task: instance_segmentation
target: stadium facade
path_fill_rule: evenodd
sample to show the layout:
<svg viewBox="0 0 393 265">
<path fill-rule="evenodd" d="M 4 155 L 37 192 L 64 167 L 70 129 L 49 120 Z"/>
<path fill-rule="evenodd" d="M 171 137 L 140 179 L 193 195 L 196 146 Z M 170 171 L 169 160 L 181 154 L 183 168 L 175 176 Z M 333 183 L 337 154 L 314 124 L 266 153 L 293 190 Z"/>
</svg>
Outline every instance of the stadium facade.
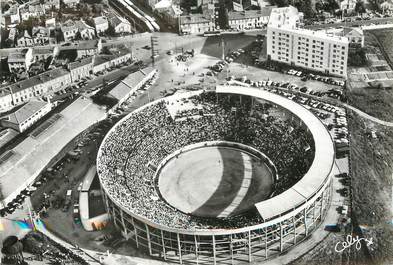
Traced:
<svg viewBox="0 0 393 265">
<path fill-rule="evenodd" d="M 212 264 L 263 261 L 287 251 L 307 238 L 323 221 L 331 202 L 332 188 L 332 170 L 335 157 L 334 144 L 329 133 L 321 121 L 312 113 L 302 106 L 284 97 L 261 90 L 252 88 L 228 86 L 217 86 L 216 92 L 218 96 L 244 96 L 270 103 L 298 122 L 300 126 L 305 126 L 312 136 L 315 143 L 315 153 L 313 163 L 300 181 L 282 193 L 254 205 L 264 222 L 255 225 L 240 227 L 215 229 L 198 228 L 186 229 L 167 226 L 161 224 L 152 218 L 146 218 L 131 211 L 111 193 L 101 181 L 106 207 L 115 225 L 126 239 L 133 241 L 138 248 L 145 249 L 151 256 L 161 258 L 169 262 L 204 264 Z M 132 113 L 120 121 L 106 136 L 99 150 L 98 157 L 103 155 L 102 149 L 110 135 L 116 132 L 116 127 L 130 117 Z M 172 96 L 185 98 L 196 92 L 189 92 Z M 170 97 L 147 104 L 151 105 L 164 100 L 170 100 Z M 100 180 L 104 177 L 99 173 Z M 145 106 L 135 111 L 141 111 Z M 97 158 L 97 163 L 101 162 Z"/>
</svg>

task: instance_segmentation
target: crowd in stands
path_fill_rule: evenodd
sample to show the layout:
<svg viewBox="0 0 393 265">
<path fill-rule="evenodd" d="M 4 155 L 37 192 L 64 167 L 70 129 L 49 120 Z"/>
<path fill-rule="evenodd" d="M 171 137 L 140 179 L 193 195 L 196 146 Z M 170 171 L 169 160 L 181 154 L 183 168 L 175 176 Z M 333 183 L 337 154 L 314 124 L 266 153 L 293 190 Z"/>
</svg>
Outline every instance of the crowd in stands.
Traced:
<svg viewBox="0 0 393 265">
<path fill-rule="evenodd" d="M 290 117 L 283 115 L 281 110 L 270 104 L 245 97 L 240 100 L 239 96 L 218 95 L 214 92 L 205 92 L 184 100 L 190 101 L 196 106 L 188 111 L 183 109 L 179 115 L 171 116 L 166 106 L 170 104 L 181 104 L 181 99 L 166 98 L 157 103 L 135 112 L 127 119 L 117 125 L 103 143 L 97 165 L 102 184 L 110 195 L 130 211 L 161 225 L 186 229 L 236 228 L 264 222 L 255 209 L 240 215 L 226 218 L 204 218 L 185 214 L 174 208 L 161 199 L 154 178 L 154 172 L 147 165 L 152 162 L 158 165 L 166 156 L 183 147 L 195 143 L 207 141 L 228 141 L 241 143 L 253 147 L 268 156 L 277 168 L 278 179 L 275 184 L 274 195 L 279 194 L 295 184 L 307 171 L 312 163 L 315 149 L 312 136 L 304 126 L 299 126 L 299 120 L 295 121 Z"/>
</svg>

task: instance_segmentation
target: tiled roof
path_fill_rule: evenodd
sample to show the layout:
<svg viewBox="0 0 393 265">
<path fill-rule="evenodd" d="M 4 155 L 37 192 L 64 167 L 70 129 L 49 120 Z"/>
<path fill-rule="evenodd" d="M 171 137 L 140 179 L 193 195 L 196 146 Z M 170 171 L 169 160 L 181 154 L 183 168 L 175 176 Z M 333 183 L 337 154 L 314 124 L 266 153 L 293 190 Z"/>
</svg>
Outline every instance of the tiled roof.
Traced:
<svg viewBox="0 0 393 265">
<path fill-rule="evenodd" d="M 93 60 L 93 59 L 92 55 L 91 57 L 84 58 L 80 60 L 69 64 L 69 70 L 73 70 L 89 64 L 92 64 Z"/>
<path fill-rule="evenodd" d="M 70 73 L 66 70 L 62 68 L 57 68 L 52 70 L 50 70 L 33 77 L 18 82 L 10 85 L 6 87 L 7 89 L 12 91 L 14 93 L 18 92 L 37 85 L 38 84 L 47 82 L 47 81 L 55 79 L 61 76 L 63 76 L 68 74 Z"/>
<path fill-rule="evenodd" d="M 9 120 L 8 121 L 16 124 L 20 124 L 27 120 L 34 114 L 43 108 L 49 103 L 41 101 L 36 101 L 32 100 L 34 101 L 30 101 L 16 111 L 12 113 L 5 117 Z"/>
</svg>

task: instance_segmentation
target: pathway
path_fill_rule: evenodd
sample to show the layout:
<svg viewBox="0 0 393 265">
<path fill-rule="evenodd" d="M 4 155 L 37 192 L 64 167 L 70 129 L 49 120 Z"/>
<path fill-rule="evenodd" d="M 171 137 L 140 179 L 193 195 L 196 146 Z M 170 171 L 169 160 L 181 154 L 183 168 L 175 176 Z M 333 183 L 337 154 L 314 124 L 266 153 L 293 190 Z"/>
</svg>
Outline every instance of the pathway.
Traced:
<svg viewBox="0 0 393 265">
<path fill-rule="evenodd" d="M 370 115 L 352 106 L 345 103 L 342 103 L 343 106 L 355 112 L 359 115 L 364 118 L 372 121 L 379 124 L 390 127 L 393 127 L 393 122 L 384 121 Z"/>
</svg>

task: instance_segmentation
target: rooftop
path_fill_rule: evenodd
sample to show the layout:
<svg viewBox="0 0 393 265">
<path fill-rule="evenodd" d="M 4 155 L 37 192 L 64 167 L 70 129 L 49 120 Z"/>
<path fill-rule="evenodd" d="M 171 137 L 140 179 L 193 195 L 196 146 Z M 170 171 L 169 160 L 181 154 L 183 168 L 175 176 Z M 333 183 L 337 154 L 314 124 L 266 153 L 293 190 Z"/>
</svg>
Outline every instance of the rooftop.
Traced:
<svg viewBox="0 0 393 265">
<path fill-rule="evenodd" d="M 70 63 L 68 66 L 69 66 L 69 70 L 73 70 L 77 68 L 82 67 L 86 65 L 91 64 L 93 61 L 93 56 L 89 57 L 87 57 L 82 59 L 75 62 Z"/>
<path fill-rule="evenodd" d="M 153 71 L 156 70 L 152 67 L 146 67 L 129 75 L 123 80 L 114 88 L 108 93 L 111 96 L 119 100 L 121 100 L 129 94 L 131 90 L 135 88 L 145 77 L 147 75 Z"/>
<path fill-rule="evenodd" d="M 11 53 L 10 55 L 9 53 L 8 59 L 8 63 L 17 62 L 25 62 L 25 53 Z"/>
<path fill-rule="evenodd" d="M 297 8 L 296 8 L 292 6 L 287 6 L 289 7 L 273 8 L 271 12 L 269 20 L 269 26 L 286 27 L 295 27 L 300 21 L 303 16 L 302 12 L 298 12 Z"/>
<path fill-rule="evenodd" d="M 115 53 L 111 54 L 104 54 L 96 55 L 94 58 L 94 62 L 93 64 L 94 66 L 99 65 L 106 62 L 110 61 L 114 59 L 125 55 L 131 52 L 127 51 L 129 50 L 121 49 L 117 49 Z"/>
<path fill-rule="evenodd" d="M 46 105 L 51 103 L 41 101 L 30 101 L 14 112 L 2 118 L 7 118 L 9 122 L 15 123 L 16 124 L 20 124 L 27 120 L 34 114 L 38 111 L 45 107 Z"/>
<path fill-rule="evenodd" d="M 108 19 L 106 17 L 102 16 L 98 17 L 93 18 L 94 22 L 95 25 L 106 24 L 108 23 Z"/>
<path fill-rule="evenodd" d="M 253 18 L 264 17 L 269 17 L 273 8 L 275 8 L 275 6 L 268 6 L 270 7 L 265 7 L 260 10 L 250 10 L 237 12 L 235 11 L 228 12 L 228 19 L 231 20 L 237 20 Z"/>
<path fill-rule="evenodd" d="M 33 55 L 40 54 L 53 54 L 53 48 L 34 48 L 33 51 Z"/>
<path fill-rule="evenodd" d="M 58 68 L 51 70 L 32 77 L 28 79 L 23 80 L 5 87 L 3 88 L 7 91 L 11 90 L 14 93 L 18 92 L 41 83 L 43 83 L 56 78 L 69 74 L 70 73 L 66 70 L 62 68 Z"/>
</svg>

